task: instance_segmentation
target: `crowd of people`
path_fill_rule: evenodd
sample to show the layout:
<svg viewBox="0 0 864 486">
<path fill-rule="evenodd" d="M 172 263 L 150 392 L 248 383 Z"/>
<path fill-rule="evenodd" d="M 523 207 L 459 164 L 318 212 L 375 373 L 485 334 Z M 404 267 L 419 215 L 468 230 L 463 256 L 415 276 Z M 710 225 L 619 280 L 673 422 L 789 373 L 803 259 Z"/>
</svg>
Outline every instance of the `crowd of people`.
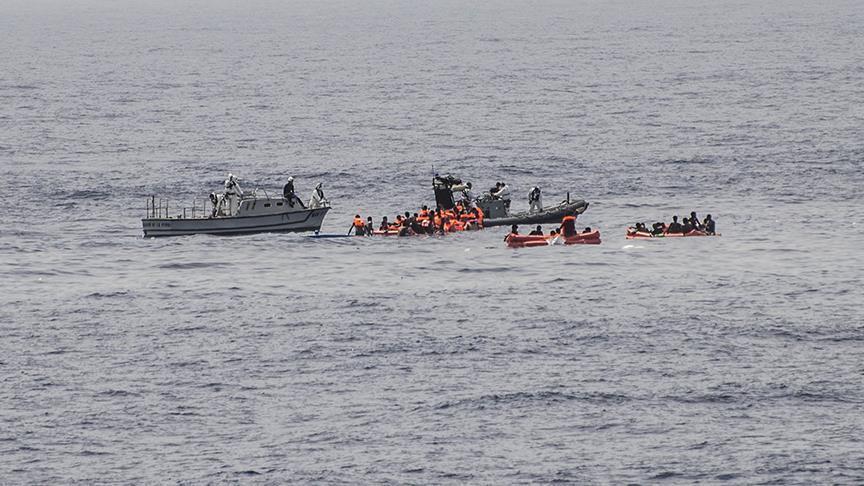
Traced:
<svg viewBox="0 0 864 486">
<path fill-rule="evenodd" d="M 397 215 L 394 220 L 389 220 L 387 216 L 383 217 L 376 229 L 371 215 L 364 220 L 359 214 L 355 215 L 354 220 L 348 232 L 357 236 L 386 235 L 411 236 L 416 235 L 431 235 L 479 229 L 483 227 L 484 214 L 481 208 L 475 206 L 471 207 L 458 203 L 451 209 L 444 210 L 439 207 L 433 210 L 424 205 L 419 212 L 412 213 L 407 211 L 402 215 Z"/>
<path fill-rule="evenodd" d="M 671 223 L 667 224 L 664 222 L 656 222 L 649 228 L 643 223 L 637 222 L 631 232 L 638 233 L 648 233 L 655 236 L 666 234 L 687 234 L 693 231 L 698 231 L 710 235 L 716 235 L 716 225 L 710 214 L 705 217 L 701 223 L 695 211 L 690 213 L 690 217 L 686 217 L 679 223 L 678 216 L 674 215 Z"/>
</svg>

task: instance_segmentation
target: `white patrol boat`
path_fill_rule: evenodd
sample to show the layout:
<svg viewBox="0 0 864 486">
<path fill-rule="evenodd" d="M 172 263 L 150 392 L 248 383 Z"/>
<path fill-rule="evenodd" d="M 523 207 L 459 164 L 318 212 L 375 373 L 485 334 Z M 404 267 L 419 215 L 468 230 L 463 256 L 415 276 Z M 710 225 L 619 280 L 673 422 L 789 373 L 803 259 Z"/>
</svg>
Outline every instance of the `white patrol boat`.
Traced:
<svg viewBox="0 0 864 486">
<path fill-rule="evenodd" d="M 142 219 L 144 237 L 178 236 L 198 234 L 233 235 L 272 232 L 291 232 L 318 231 L 330 207 L 319 184 L 307 208 L 293 192 L 293 180 L 289 180 L 290 192 L 287 184 L 282 197 L 269 197 L 265 190 L 263 197 L 257 195 L 257 190 L 245 195 L 240 189 L 235 178 L 230 174 L 223 194 L 210 193 L 210 205 L 205 204 L 200 207 L 192 206 L 191 213 L 187 215 L 187 208 L 183 208 L 175 215 L 171 215 L 168 200 L 158 200 L 152 195 L 147 201 L 147 217 Z"/>
</svg>

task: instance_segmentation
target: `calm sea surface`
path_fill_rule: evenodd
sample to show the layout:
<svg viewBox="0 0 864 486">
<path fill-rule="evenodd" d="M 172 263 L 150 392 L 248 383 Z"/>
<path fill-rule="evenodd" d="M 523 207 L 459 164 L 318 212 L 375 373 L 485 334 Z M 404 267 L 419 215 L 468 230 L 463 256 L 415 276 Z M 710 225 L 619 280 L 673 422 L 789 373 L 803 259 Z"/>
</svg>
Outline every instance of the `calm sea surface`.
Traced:
<svg viewBox="0 0 864 486">
<path fill-rule="evenodd" d="M 0 1 L 0 193 L 0 483 L 553 483 L 864 483 L 864 250 L 864 8 L 859 1 L 334 1 Z M 312 240 L 299 234 L 144 240 L 140 227 L 146 196 L 169 198 L 173 208 L 218 189 L 229 171 L 241 176 L 244 187 L 277 191 L 291 174 L 305 199 L 320 180 L 333 204 L 323 232 L 344 233 L 356 212 L 378 218 L 431 203 L 431 171 L 454 173 L 484 188 L 501 179 L 512 185 L 521 209 L 531 185 L 540 184 L 549 203 L 571 194 L 592 202 L 579 224 L 601 228 L 603 245 L 507 250 L 501 228 L 437 238 Z M 632 242 L 623 238 L 627 224 L 664 220 L 694 211 L 715 216 L 722 238 Z"/>
</svg>

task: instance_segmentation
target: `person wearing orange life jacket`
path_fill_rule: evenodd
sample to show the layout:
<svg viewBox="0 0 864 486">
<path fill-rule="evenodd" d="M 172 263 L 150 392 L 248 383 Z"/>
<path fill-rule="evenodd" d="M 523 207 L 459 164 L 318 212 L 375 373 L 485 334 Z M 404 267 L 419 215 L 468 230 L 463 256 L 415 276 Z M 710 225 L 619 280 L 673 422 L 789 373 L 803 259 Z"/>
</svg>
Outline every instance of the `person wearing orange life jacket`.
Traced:
<svg viewBox="0 0 864 486">
<path fill-rule="evenodd" d="M 480 206 L 479 205 L 475 207 L 475 212 L 477 216 L 478 225 L 482 228 L 485 214 Z"/>
<path fill-rule="evenodd" d="M 562 220 L 560 227 L 560 231 L 565 238 L 571 237 L 577 234 L 576 225 L 575 227 L 576 221 L 577 213 L 567 214 Z"/>
<path fill-rule="evenodd" d="M 418 220 L 422 221 L 428 219 L 430 215 L 429 213 L 428 207 L 424 205 L 425 206 L 422 206 L 420 213 L 419 211 Z"/>
<path fill-rule="evenodd" d="M 459 219 L 453 219 L 451 223 L 451 227 L 452 231 L 463 231 L 465 228 L 465 223 Z"/>
<path fill-rule="evenodd" d="M 443 226 L 443 219 L 441 211 L 437 211 L 437 212 L 433 214 L 432 220 L 434 224 L 435 228 L 442 228 Z"/>
<path fill-rule="evenodd" d="M 350 235 L 353 229 L 355 236 L 362 236 L 366 235 L 365 223 L 361 216 L 358 214 L 354 216 L 354 220 L 351 227 L 349 228 L 348 233 Z"/>
</svg>

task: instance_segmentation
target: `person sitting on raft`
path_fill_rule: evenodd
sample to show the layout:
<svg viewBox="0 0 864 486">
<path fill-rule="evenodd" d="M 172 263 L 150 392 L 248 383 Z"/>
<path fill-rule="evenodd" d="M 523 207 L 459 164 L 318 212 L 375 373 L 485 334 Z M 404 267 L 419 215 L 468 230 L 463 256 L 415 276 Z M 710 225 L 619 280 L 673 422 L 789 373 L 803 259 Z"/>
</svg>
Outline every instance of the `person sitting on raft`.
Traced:
<svg viewBox="0 0 864 486">
<path fill-rule="evenodd" d="M 678 216 L 674 214 L 672 223 L 669 224 L 666 230 L 666 233 L 676 234 L 678 233 L 682 233 L 683 227 L 678 221 Z"/>
<path fill-rule="evenodd" d="M 542 226 L 540 225 L 538 225 L 535 230 L 532 231 L 528 234 L 531 236 L 543 236 Z"/>
<path fill-rule="evenodd" d="M 383 231 L 384 232 L 388 231 L 390 227 L 390 223 L 388 221 L 388 217 L 383 215 L 381 223 L 379 227 L 379 231 Z"/>
<path fill-rule="evenodd" d="M 565 238 L 569 238 L 577 234 L 576 226 L 575 225 L 578 214 L 574 212 L 563 217 L 560 227 L 560 231 Z"/>
<path fill-rule="evenodd" d="M 652 229 L 651 234 L 655 236 L 660 235 L 666 232 L 667 227 L 665 223 L 661 222 L 656 222 L 652 225 Z"/>
<path fill-rule="evenodd" d="M 690 212 L 690 216 L 689 220 L 691 225 L 693 226 L 694 230 L 701 231 L 703 231 L 703 226 L 700 222 L 697 216 L 695 211 Z"/>
<path fill-rule="evenodd" d="M 684 234 L 687 234 L 694 230 L 694 227 L 690 222 L 689 218 L 684 218 L 683 220 L 682 227 L 682 231 L 680 231 Z"/>
<path fill-rule="evenodd" d="M 592 232 L 592 228 L 590 227 L 586 227 L 582 232 L 583 234 L 590 233 Z"/>
<path fill-rule="evenodd" d="M 551 245 L 557 245 L 564 244 L 564 240 L 560 237 L 560 233 L 555 229 L 551 229 L 549 237 L 548 240 L 548 244 Z"/>
<path fill-rule="evenodd" d="M 715 226 L 715 222 L 712 218 L 710 214 L 708 214 L 705 219 L 703 225 L 703 230 L 706 234 L 711 235 L 716 235 Z"/>
<path fill-rule="evenodd" d="M 506 241 L 512 236 L 518 236 L 519 234 L 518 229 L 518 225 L 514 224 L 511 226 L 511 230 L 510 233 L 505 236 L 504 241 Z"/>
</svg>

